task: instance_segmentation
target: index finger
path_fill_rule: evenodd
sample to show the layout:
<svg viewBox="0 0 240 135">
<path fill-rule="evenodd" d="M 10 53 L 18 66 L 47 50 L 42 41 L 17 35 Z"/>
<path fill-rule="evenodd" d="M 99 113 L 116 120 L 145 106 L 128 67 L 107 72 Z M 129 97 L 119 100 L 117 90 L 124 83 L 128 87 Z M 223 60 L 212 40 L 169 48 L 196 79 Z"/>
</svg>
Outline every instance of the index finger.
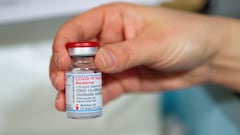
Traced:
<svg viewBox="0 0 240 135">
<path fill-rule="evenodd" d="M 89 11 L 73 18 L 67 22 L 61 27 L 57 33 L 53 43 L 53 49 L 52 47 L 53 52 L 53 56 L 55 63 L 56 66 L 61 69 L 65 69 L 68 67 L 69 61 L 70 60 L 67 51 L 65 47 L 66 42 L 86 41 L 87 41 L 96 37 L 101 31 L 101 27 L 103 23 L 103 17 L 104 11 L 102 10 L 91 10 Z"/>
</svg>

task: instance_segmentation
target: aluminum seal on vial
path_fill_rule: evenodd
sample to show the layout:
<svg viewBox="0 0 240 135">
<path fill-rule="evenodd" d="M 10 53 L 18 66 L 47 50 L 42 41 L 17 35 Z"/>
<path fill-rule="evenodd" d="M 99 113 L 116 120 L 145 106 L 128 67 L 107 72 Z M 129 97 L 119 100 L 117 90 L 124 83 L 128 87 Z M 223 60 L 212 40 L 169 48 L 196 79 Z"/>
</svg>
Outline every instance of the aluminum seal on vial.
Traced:
<svg viewBox="0 0 240 135">
<path fill-rule="evenodd" d="M 67 42 L 66 47 L 68 50 L 70 56 L 90 56 L 95 55 L 98 50 L 99 46 L 99 43 L 97 42 L 70 42 L 72 43 L 68 43 Z"/>
</svg>

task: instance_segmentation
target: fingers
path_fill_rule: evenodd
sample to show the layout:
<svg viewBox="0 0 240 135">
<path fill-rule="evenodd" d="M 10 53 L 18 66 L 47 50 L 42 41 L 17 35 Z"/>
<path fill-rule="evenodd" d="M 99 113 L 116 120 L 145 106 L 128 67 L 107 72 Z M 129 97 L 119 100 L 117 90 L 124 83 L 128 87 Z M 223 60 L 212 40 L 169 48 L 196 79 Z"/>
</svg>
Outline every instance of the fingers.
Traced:
<svg viewBox="0 0 240 135">
<path fill-rule="evenodd" d="M 55 63 L 53 59 L 53 57 L 51 57 L 49 69 L 50 79 L 52 83 L 52 84 L 56 89 L 60 91 L 64 89 L 64 84 L 65 86 L 64 79 L 65 81 L 64 72 L 59 69 Z"/>
<path fill-rule="evenodd" d="M 57 90 L 63 90 L 64 88 L 64 73 L 63 71 L 67 69 L 69 67 L 70 63 L 70 58 L 67 51 L 65 47 L 66 42 L 86 41 L 92 39 L 98 35 L 100 33 L 103 20 L 103 13 L 98 10 L 92 10 L 90 11 L 85 13 L 70 20 L 62 26 L 58 32 L 57 32 L 53 45 L 53 55 L 51 59 L 50 64 L 49 70 L 50 72 L 50 76 L 52 83 Z"/>
<path fill-rule="evenodd" d="M 58 92 L 55 102 L 55 108 L 60 111 L 65 111 L 66 109 L 65 93 L 64 91 L 63 91 L 59 92 Z"/>
<path fill-rule="evenodd" d="M 103 12 L 102 12 L 98 10 L 92 10 L 88 12 L 87 12 L 72 19 L 63 25 L 57 33 L 53 44 L 53 56 L 55 64 L 61 69 L 66 69 L 69 65 L 69 58 L 65 45 L 67 42 L 86 41 L 87 41 L 94 38 L 100 33 L 102 24 L 103 22 Z"/>
<path fill-rule="evenodd" d="M 124 37 L 123 31 L 124 33 L 123 19 L 122 15 L 121 10 L 118 10 L 118 8 L 109 8 L 107 13 L 104 16 L 104 24 L 103 22 L 101 33 L 98 38 L 102 45 L 118 42 L 123 40 L 124 39 L 123 35 Z"/>
<path fill-rule="evenodd" d="M 149 58 L 153 55 L 153 50 L 155 49 L 149 49 L 145 46 L 144 41 L 140 39 L 135 39 L 137 40 L 131 40 L 108 45 L 101 48 L 100 49 L 96 55 L 95 60 L 95 62 L 99 69 L 104 72 L 109 73 L 115 73 L 123 71 L 130 68 L 148 63 Z"/>
<path fill-rule="evenodd" d="M 94 39 L 99 39 L 103 46 L 96 57 L 97 64 L 102 71 L 111 72 L 118 72 L 140 64 L 147 61 L 143 59 L 147 57 L 138 56 L 145 48 L 136 46 L 142 41 L 134 41 L 120 42 L 126 39 L 133 39 L 136 34 L 135 28 L 136 24 L 132 23 L 134 19 L 133 18 L 130 24 L 125 17 L 125 23 L 123 20 L 123 11 L 125 11 L 125 6 L 121 6 L 114 4 L 110 5 L 107 5 L 100 7 L 94 9 L 80 15 L 70 20 L 62 26 L 56 35 L 53 45 L 53 55 L 50 61 L 50 66 L 49 68 L 51 81 L 54 86 L 59 92 L 58 97 L 56 101 L 56 106 L 59 110 L 63 110 L 65 106 L 62 103 L 66 101 L 61 98 L 64 98 L 64 93 L 62 92 L 64 89 L 64 82 L 65 78 L 64 75 L 64 71 L 69 67 L 70 63 L 70 58 L 66 49 L 65 44 L 69 42 L 84 41 L 88 41 Z M 115 86 L 115 88 L 120 87 L 117 83 L 113 88 L 112 85 L 105 88 L 110 90 L 102 93 L 107 97 L 106 99 L 112 99 L 116 97 L 122 93 L 122 90 L 118 91 L 119 93 L 113 91 Z M 103 47 L 107 44 L 113 44 L 110 46 Z M 132 29 L 123 28 L 128 26 Z M 113 65 L 111 65 L 111 58 L 112 62 Z M 109 92 L 113 92 L 110 95 Z"/>
<path fill-rule="evenodd" d="M 96 8 L 80 15 L 70 20 L 62 26 L 56 35 L 53 45 L 53 57 L 51 58 L 50 69 L 50 77 L 53 84 L 55 88 L 59 90 L 63 90 L 63 84 L 60 84 L 60 82 L 63 82 L 63 71 L 69 67 L 70 63 L 70 59 L 67 51 L 65 45 L 67 42 L 86 41 L 99 38 L 102 45 L 109 43 L 119 42 L 123 40 L 123 23 L 121 14 L 122 10 L 118 10 L 121 8 L 116 4 L 108 5 Z"/>
</svg>

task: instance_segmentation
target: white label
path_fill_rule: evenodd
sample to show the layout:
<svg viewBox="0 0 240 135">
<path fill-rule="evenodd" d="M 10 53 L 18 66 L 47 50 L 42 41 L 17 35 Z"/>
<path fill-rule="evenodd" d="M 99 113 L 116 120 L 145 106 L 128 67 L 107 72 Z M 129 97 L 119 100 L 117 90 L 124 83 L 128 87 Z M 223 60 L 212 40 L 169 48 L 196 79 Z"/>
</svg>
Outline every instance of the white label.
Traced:
<svg viewBox="0 0 240 135">
<path fill-rule="evenodd" d="M 88 73 L 78 74 L 80 73 L 67 72 L 66 75 L 66 89 L 65 87 L 66 93 L 66 108 L 67 112 L 82 113 L 90 113 L 102 111 L 102 77 L 101 73 Z"/>
</svg>

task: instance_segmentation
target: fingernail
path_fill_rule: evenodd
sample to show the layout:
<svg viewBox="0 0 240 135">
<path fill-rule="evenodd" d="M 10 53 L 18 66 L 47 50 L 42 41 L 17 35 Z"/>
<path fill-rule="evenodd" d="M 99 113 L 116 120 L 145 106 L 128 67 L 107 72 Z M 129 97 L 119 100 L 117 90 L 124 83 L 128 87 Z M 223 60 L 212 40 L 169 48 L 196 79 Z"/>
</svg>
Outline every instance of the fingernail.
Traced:
<svg viewBox="0 0 240 135">
<path fill-rule="evenodd" d="M 111 51 L 106 49 L 100 49 L 99 52 L 100 57 L 103 64 L 105 68 L 108 68 L 114 65 L 116 61 L 115 57 Z"/>
</svg>

